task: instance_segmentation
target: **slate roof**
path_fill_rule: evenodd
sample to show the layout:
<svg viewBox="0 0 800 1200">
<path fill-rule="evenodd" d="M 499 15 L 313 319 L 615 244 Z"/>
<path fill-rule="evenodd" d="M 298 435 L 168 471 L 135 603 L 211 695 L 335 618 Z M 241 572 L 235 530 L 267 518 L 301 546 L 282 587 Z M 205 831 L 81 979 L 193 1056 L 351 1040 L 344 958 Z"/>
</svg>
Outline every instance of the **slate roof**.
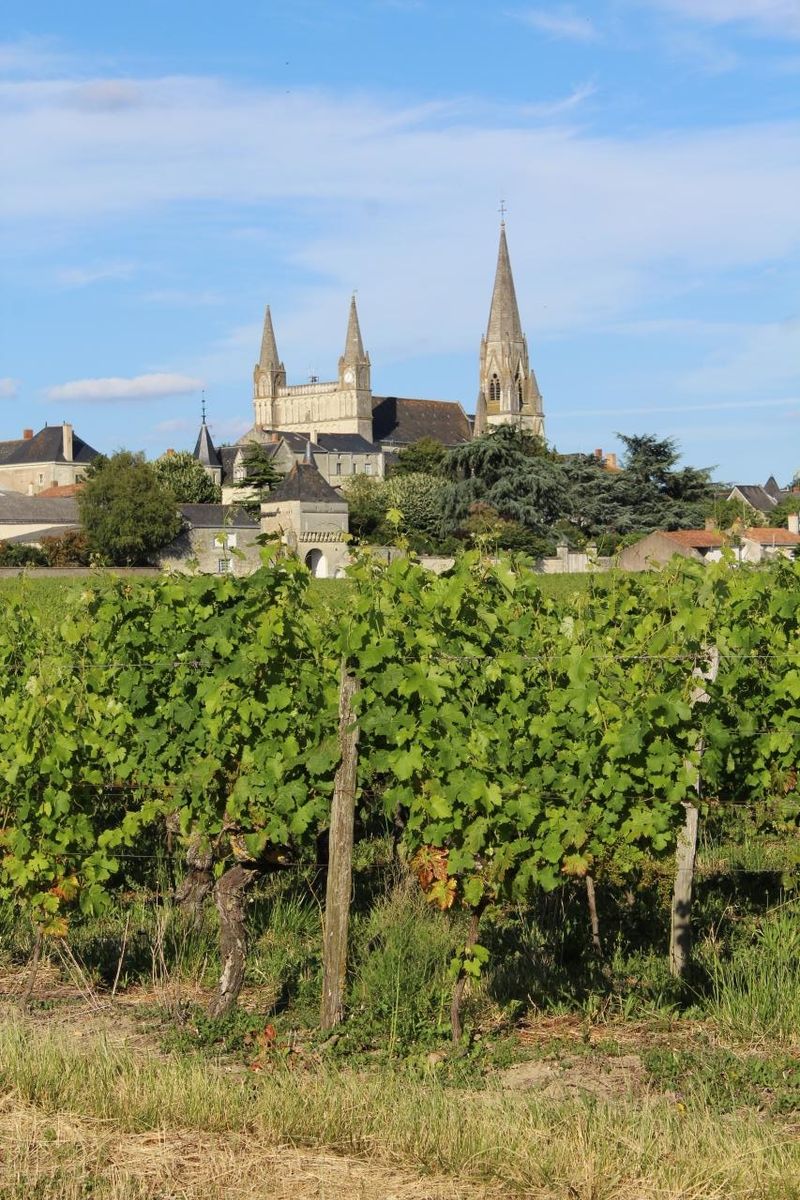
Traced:
<svg viewBox="0 0 800 1200">
<path fill-rule="evenodd" d="M 54 498 L 42 498 L 9 491 L 0 491 L 0 524 L 12 524 L 45 522 L 50 525 L 73 525 L 78 523 L 79 515 L 77 503 L 74 497 Z"/>
<path fill-rule="evenodd" d="M 213 443 L 211 436 L 205 421 L 203 419 L 194 450 L 193 457 L 203 466 L 217 467 L 221 465 L 219 454 Z"/>
<path fill-rule="evenodd" d="M 336 453 L 373 454 L 379 453 L 381 447 L 370 442 L 358 434 L 328 434 L 319 433 L 317 437 L 317 445 L 324 451 Z"/>
<path fill-rule="evenodd" d="M 780 489 L 772 476 L 764 486 L 739 484 L 735 485 L 733 490 L 738 492 L 751 507 L 761 512 L 770 512 L 788 493 Z"/>
<path fill-rule="evenodd" d="M 389 396 L 383 397 L 373 396 L 373 440 L 378 443 L 389 442 L 403 444 L 409 444 L 428 436 L 446 446 L 454 446 L 471 440 L 471 428 L 470 423 L 460 404 L 453 402 Z"/>
<path fill-rule="evenodd" d="M 66 462 L 63 452 L 63 433 L 61 424 L 45 427 L 31 438 L 10 442 L 0 443 L 0 461 L 3 465 L 33 463 Z M 73 431 L 73 457 L 72 462 L 89 464 L 100 453 L 79 438 Z M 9 452 L 8 447 L 13 447 Z"/>
<path fill-rule="evenodd" d="M 340 507 L 346 507 L 346 501 L 327 483 L 314 465 L 304 462 L 294 465 L 274 491 L 270 493 L 267 502 L 301 501 L 331 504 L 334 503 Z"/>
<path fill-rule="evenodd" d="M 259 527 L 259 522 L 250 516 L 240 507 L 236 505 L 208 504 L 182 504 L 178 507 L 185 520 L 194 528 L 213 528 L 217 529 L 234 528 L 255 528 Z"/>
</svg>

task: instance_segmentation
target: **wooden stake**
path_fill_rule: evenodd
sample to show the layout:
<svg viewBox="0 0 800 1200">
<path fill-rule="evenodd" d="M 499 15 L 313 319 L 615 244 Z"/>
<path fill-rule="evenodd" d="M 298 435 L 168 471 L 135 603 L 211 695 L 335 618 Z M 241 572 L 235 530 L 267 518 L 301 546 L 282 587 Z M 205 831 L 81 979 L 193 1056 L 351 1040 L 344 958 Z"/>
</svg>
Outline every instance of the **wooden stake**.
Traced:
<svg viewBox="0 0 800 1200">
<path fill-rule="evenodd" d="M 678 839 L 676 851 L 676 871 L 671 912 L 670 967 L 671 975 L 682 978 L 689 964 L 691 953 L 691 920 L 693 900 L 693 889 L 699 818 L 699 808 L 689 800 L 684 803 L 685 822 Z M 703 681 L 714 682 L 717 677 L 720 659 L 719 650 L 714 646 L 709 652 L 706 670 L 696 667 L 692 674 Z M 701 684 L 693 690 L 690 702 L 692 706 L 709 701 L 709 695 Z M 698 745 L 698 762 L 695 788 L 699 797 L 701 785 L 700 763 L 703 752 L 702 739 Z"/>
<path fill-rule="evenodd" d="M 596 902 L 596 892 L 593 877 L 588 873 L 585 878 L 588 908 L 590 918 L 591 934 L 593 949 L 597 955 L 602 955 L 602 944 L 601 940 L 599 919 Z"/>
<path fill-rule="evenodd" d="M 342 660 L 339 705 L 339 737 L 341 760 L 336 774 L 332 801 L 329 840 L 329 854 L 323 936 L 323 985 L 320 1024 L 323 1030 L 332 1029 L 343 1020 L 349 918 L 352 881 L 352 857 L 357 769 L 358 730 L 353 709 L 353 699 L 358 690 L 358 681 L 347 669 L 347 663 Z"/>
</svg>

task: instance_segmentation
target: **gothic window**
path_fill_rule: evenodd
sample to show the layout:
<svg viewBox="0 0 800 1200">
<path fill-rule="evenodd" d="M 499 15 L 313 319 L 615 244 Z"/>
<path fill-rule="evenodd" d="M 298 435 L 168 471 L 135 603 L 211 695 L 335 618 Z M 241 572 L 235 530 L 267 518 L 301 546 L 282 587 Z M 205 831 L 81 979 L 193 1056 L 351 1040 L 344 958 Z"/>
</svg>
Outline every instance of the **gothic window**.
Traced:
<svg viewBox="0 0 800 1200">
<path fill-rule="evenodd" d="M 524 400 L 524 380 L 522 375 L 520 374 L 517 379 L 517 385 L 516 383 L 517 392 L 518 406 L 521 410 Z"/>
<path fill-rule="evenodd" d="M 499 404 L 500 400 L 500 381 L 496 372 L 491 377 L 489 387 L 489 399 L 490 403 L 495 403 Z"/>
</svg>

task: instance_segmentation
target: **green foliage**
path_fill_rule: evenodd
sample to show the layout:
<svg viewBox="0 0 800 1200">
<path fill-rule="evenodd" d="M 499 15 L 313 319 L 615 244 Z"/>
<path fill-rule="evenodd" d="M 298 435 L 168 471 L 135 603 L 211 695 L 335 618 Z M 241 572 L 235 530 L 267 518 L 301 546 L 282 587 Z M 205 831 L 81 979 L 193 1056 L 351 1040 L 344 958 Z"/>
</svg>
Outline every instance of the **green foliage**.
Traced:
<svg viewBox="0 0 800 1200">
<path fill-rule="evenodd" d="M 172 493 L 161 484 L 152 465 L 145 462 L 143 455 L 122 450 L 101 462 L 95 458 L 92 472 L 78 496 L 81 521 L 91 552 L 112 565 L 140 565 L 151 561 L 153 556 L 179 534 L 182 524 Z"/>
<path fill-rule="evenodd" d="M 443 495 L 447 485 L 439 478 L 432 474 L 406 472 L 389 478 L 383 486 L 383 495 L 387 510 L 396 509 L 402 513 L 402 530 L 408 537 L 426 540 L 433 546 L 440 542 L 445 534 L 441 511 Z"/>
<path fill-rule="evenodd" d="M 397 461 L 392 470 L 392 475 L 399 476 L 411 474 L 434 475 L 439 474 L 447 453 L 443 445 L 431 437 L 424 437 L 400 450 L 397 457 Z"/>
<path fill-rule="evenodd" d="M 44 551 L 38 547 L 20 543 L 0 541 L 0 566 L 7 567 L 43 566 L 48 565 L 47 556 Z"/>
<path fill-rule="evenodd" d="M 177 504 L 190 503 L 219 503 L 221 498 L 221 489 L 189 451 L 167 453 L 159 458 L 152 464 L 155 474 L 161 485 L 170 490 Z"/>
<path fill-rule="evenodd" d="M 792 514 L 800 512 L 800 491 L 790 495 L 779 503 L 767 514 L 759 514 L 751 520 L 750 524 L 759 525 L 765 522 L 771 527 L 786 527 L 788 518 Z"/>
<path fill-rule="evenodd" d="M 242 498 L 236 501 L 244 510 L 254 517 L 259 517 L 261 505 L 269 493 L 277 487 L 283 478 L 275 466 L 268 446 L 256 441 L 248 442 L 243 452 L 244 477 L 235 485 L 242 490 Z"/>
</svg>

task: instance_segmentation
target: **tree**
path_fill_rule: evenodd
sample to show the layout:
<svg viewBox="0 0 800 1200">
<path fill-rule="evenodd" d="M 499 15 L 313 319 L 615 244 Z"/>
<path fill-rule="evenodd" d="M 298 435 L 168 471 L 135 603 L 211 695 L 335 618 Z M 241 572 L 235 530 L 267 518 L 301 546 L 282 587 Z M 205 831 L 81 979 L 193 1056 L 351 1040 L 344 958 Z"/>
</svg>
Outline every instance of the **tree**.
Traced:
<svg viewBox="0 0 800 1200">
<path fill-rule="evenodd" d="M 791 494 L 791 495 L 776 505 L 766 516 L 768 525 L 772 527 L 786 527 L 789 515 L 800 512 L 800 492 Z M 748 523 L 753 524 L 759 523 L 754 519 Z M 759 514 L 762 523 L 765 518 Z"/>
<path fill-rule="evenodd" d="M 83 566 L 89 565 L 91 556 L 87 536 L 82 530 L 67 530 L 62 535 L 43 537 L 41 541 L 41 546 L 48 565 L 57 568 Z"/>
<path fill-rule="evenodd" d="M 447 453 L 443 445 L 431 437 L 424 437 L 400 450 L 396 463 L 392 469 L 391 474 L 397 476 L 415 474 L 438 475 Z"/>
<path fill-rule="evenodd" d="M 444 537 L 444 526 L 442 514 L 442 498 L 447 486 L 444 480 L 434 475 L 422 473 L 409 473 L 390 477 L 384 485 L 383 494 L 387 508 L 401 511 L 403 519 L 401 527 L 412 543 L 420 540 L 433 546 Z"/>
<path fill-rule="evenodd" d="M 388 505 L 384 482 L 361 473 L 347 478 L 342 487 L 342 492 L 349 505 L 349 530 L 357 542 L 380 542 L 383 537 L 383 525 Z"/>
<path fill-rule="evenodd" d="M 177 503 L 219 503 L 221 498 L 221 489 L 189 451 L 167 453 L 152 463 L 158 480 L 171 491 Z"/>
<path fill-rule="evenodd" d="M 264 444 L 257 442 L 249 442 L 243 452 L 244 477 L 235 485 L 245 493 L 235 502 L 255 519 L 259 517 L 262 503 L 268 494 L 280 483 L 282 476 L 275 467 L 270 452 Z"/>
<path fill-rule="evenodd" d="M 567 491 L 563 471 L 555 456 L 541 439 L 510 425 L 503 425 L 483 436 L 450 451 L 442 465 L 442 474 L 452 482 L 442 498 L 443 514 L 455 528 L 465 521 L 476 503 L 488 504 L 505 520 L 516 521 L 543 537 L 562 514 L 567 503 Z"/>
<path fill-rule="evenodd" d="M 122 450 L 107 459 L 93 471 L 77 498 L 81 520 L 91 551 L 113 565 L 140 565 L 148 563 L 156 552 L 175 538 L 181 530 L 182 521 L 172 492 L 161 483 L 152 465 L 145 462 L 143 454 Z"/>
<path fill-rule="evenodd" d="M 45 554 L 40 548 L 22 543 L 0 541 L 0 566 L 7 567 L 47 566 L 47 558 Z"/>
</svg>

